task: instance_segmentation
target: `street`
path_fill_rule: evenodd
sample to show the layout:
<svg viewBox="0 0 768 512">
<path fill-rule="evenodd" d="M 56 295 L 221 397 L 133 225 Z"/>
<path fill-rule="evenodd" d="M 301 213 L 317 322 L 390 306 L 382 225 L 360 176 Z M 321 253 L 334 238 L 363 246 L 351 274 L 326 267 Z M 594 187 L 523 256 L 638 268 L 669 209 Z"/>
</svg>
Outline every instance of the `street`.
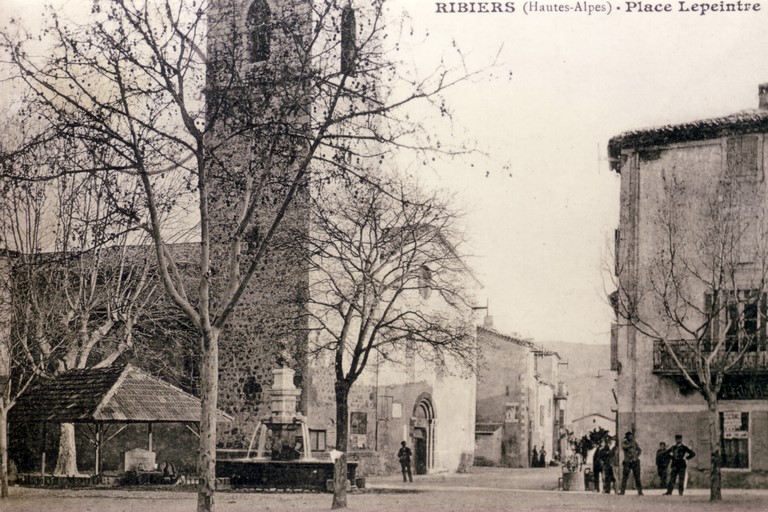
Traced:
<svg viewBox="0 0 768 512">
<path fill-rule="evenodd" d="M 539 511 L 605 511 L 622 510 L 663 512 L 668 511 L 693 512 L 731 510 L 765 510 L 768 502 L 768 490 L 724 490 L 722 503 L 710 504 L 706 489 L 691 489 L 683 496 L 662 496 L 661 489 L 648 489 L 642 497 L 629 490 L 625 496 L 599 494 L 592 492 L 564 492 L 555 490 L 559 468 L 533 469 L 474 468 L 473 474 L 441 474 L 416 477 L 414 484 L 404 484 L 395 477 L 370 478 L 366 490 L 349 494 L 349 510 L 483 511 L 492 510 Z M 0 509 L 14 512 L 63 511 L 117 511 L 134 512 L 151 511 L 178 512 L 195 510 L 196 493 L 188 491 L 107 489 L 55 490 L 12 487 L 10 500 L 0 503 Z M 217 493 L 217 510 L 224 512 L 309 510 L 329 510 L 331 503 L 331 494 L 289 493 L 251 493 L 231 491 Z"/>
</svg>

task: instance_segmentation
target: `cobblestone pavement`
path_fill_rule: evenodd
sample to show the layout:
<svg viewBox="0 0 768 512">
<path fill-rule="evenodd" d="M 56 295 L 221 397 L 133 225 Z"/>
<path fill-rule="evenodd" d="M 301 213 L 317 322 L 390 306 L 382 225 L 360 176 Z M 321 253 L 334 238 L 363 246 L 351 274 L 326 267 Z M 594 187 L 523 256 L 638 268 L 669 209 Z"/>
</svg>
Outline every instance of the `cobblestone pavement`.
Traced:
<svg viewBox="0 0 768 512">
<path fill-rule="evenodd" d="M 348 501 L 350 510 L 381 511 L 522 511 L 541 512 L 563 511 L 606 512 L 610 511 L 697 512 L 742 510 L 753 511 L 768 511 L 768 490 L 745 490 L 725 489 L 723 502 L 715 504 L 708 503 L 708 490 L 691 488 L 684 496 L 662 496 L 660 489 L 648 489 L 643 497 L 630 491 L 625 496 L 607 495 L 590 492 L 564 492 L 547 489 L 559 474 L 556 470 L 507 470 L 476 468 L 472 475 L 433 475 L 416 477 L 414 484 L 404 484 L 396 477 L 371 478 L 365 491 L 350 494 Z M 0 511 L 19 512 L 102 512 L 191 512 L 195 510 L 195 493 L 188 490 L 106 489 L 37 489 L 13 487 L 11 499 L 0 502 Z M 331 498 L 330 494 L 221 492 L 216 495 L 218 512 L 330 510 Z"/>
</svg>

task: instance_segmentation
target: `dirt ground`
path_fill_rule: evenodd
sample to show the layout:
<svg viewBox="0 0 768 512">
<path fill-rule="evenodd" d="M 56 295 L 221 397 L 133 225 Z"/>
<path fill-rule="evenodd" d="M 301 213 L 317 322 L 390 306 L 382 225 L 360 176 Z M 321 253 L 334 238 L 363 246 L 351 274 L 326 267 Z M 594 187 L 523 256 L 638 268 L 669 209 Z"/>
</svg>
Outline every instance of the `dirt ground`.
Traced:
<svg viewBox="0 0 768 512">
<path fill-rule="evenodd" d="M 708 503 L 708 491 L 701 489 L 692 489 L 683 496 L 663 496 L 660 489 L 648 489 L 643 497 L 630 490 L 625 496 L 607 495 L 590 492 L 566 492 L 554 490 L 559 472 L 555 469 L 515 470 L 477 468 L 471 475 L 433 475 L 417 477 L 415 484 L 404 484 L 396 477 L 370 479 L 367 490 L 349 494 L 349 509 L 365 511 L 482 511 L 507 510 L 540 512 L 549 511 L 643 511 L 664 512 L 668 511 L 695 512 L 730 510 L 768 510 L 768 490 L 723 490 L 724 501 L 716 504 Z M 190 490 L 106 489 L 38 489 L 13 487 L 11 499 L 0 503 L 0 510 L 18 512 L 83 512 L 87 511 L 134 512 L 191 512 L 195 510 L 196 496 Z M 217 511 L 229 512 L 329 510 L 331 502 L 330 494 L 296 493 L 251 493 L 231 491 L 217 493 Z"/>
</svg>

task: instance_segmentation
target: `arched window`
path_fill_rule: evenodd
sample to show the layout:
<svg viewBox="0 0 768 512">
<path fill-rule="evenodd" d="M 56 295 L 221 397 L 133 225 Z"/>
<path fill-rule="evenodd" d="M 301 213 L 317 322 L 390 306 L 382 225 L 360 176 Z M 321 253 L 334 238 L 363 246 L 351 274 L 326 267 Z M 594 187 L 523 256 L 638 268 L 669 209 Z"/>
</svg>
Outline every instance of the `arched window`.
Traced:
<svg viewBox="0 0 768 512">
<path fill-rule="evenodd" d="M 425 299 L 429 299 L 431 295 L 432 291 L 432 271 L 425 265 L 420 268 L 419 280 L 418 284 L 421 297 Z"/>
<path fill-rule="evenodd" d="M 356 27 L 355 10 L 350 6 L 343 7 L 341 18 L 341 72 L 348 75 L 354 75 L 355 71 L 356 37 Z"/>
<path fill-rule="evenodd" d="M 270 53 L 271 25 L 270 20 L 271 12 L 267 0 L 255 0 L 249 9 L 247 17 L 247 26 L 249 47 L 248 49 L 250 61 L 252 63 L 265 61 L 269 59 Z"/>
</svg>

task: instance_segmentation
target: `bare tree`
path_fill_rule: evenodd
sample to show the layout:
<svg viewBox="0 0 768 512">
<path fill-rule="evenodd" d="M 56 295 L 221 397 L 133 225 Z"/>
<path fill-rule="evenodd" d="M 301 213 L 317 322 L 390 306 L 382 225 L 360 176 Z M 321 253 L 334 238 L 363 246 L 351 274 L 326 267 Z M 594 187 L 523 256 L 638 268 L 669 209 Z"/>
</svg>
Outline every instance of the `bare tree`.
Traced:
<svg viewBox="0 0 768 512">
<path fill-rule="evenodd" d="M 151 234 L 165 292 L 200 333 L 202 413 L 199 458 L 200 483 L 198 510 L 214 510 L 219 336 L 262 263 L 282 222 L 305 185 L 309 173 L 356 173 L 366 162 L 383 160 L 393 148 L 438 149 L 441 142 L 424 135 L 419 118 L 403 108 L 418 103 L 438 116 L 451 116 L 440 93 L 471 76 L 458 56 L 456 68 L 443 61 L 426 73 L 416 69 L 404 74 L 398 62 L 399 47 L 383 19 L 384 4 L 379 0 L 358 9 L 331 1 L 285 3 L 273 11 L 266 2 L 258 0 L 245 10 L 239 1 L 134 0 L 96 1 L 88 25 L 66 23 L 54 14 L 49 31 L 55 42 L 51 57 L 41 60 L 26 52 L 22 34 L 4 34 L 4 47 L 21 80 L 38 95 L 29 110 L 57 127 L 59 136 L 77 138 L 104 153 L 102 168 L 132 174 L 143 193 L 148 215 L 125 212 Z M 175 231 L 163 214 L 194 207 L 199 255 L 195 271 L 198 283 L 188 288 L 169 247 L 169 235 Z M 168 193 L 167 186 L 183 184 L 188 194 Z"/>
<path fill-rule="evenodd" d="M 336 427 L 336 448 L 341 454 L 335 468 L 333 508 L 346 508 L 346 490 L 349 410 L 348 402 L 351 389 L 368 367 L 370 361 L 381 359 L 405 366 L 409 358 L 419 357 L 441 371 L 474 372 L 475 350 L 469 290 L 465 285 L 473 278 L 457 252 L 460 239 L 457 223 L 459 219 L 446 200 L 398 181 L 384 185 L 361 182 L 341 186 L 334 184 L 321 187 L 311 200 L 311 230 L 295 233 L 300 250 L 305 250 L 307 264 L 310 268 L 309 297 L 300 304 L 314 336 L 310 351 L 318 358 L 330 353 L 335 375 Z"/>
<path fill-rule="evenodd" d="M 78 160 L 80 156 L 70 147 L 53 144 L 15 153 L 9 147 L 3 166 L 14 179 L 5 177 L 1 180 L 3 204 L 0 208 L 0 236 L 4 248 L 14 255 L 10 260 L 9 291 L 13 322 L 9 327 L 11 340 L 26 349 L 38 375 L 48 377 L 71 369 L 108 366 L 123 358 L 135 347 L 134 328 L 158 301 L 157 280 L 152 278 L 153 265 L 144 248 L 129 245 L 141 241 L 119 211 L 138 197 L 120 190 L 118 177 L 107 174 L 82 174 L 48 179 Z M 54 475 L 77 475 L 74 424 L 65 423 L 60 426 L 59 450 Z M 39 354 L 46 364 L 41 366 L 33 354 Z"/>
<path fill-rule="evenodd" d="M 658 243 L 647 267 L 647 275 L 634 279 L 626 266 L 617 268 L 619 287 L 614 306 L 624 323 L 654 341 L 654 368 L 677 378 L 681 387 L 697 391 L 707 403 L 711 465 L 710 501 L 721 500 L 721 430 L 718 406 L 725 382 L 747 376 L 750 370 L 762 365 L 760 356 L 766 349 L 765 327 L 766 322 L 768 259 L 765 214 L 754 188 L 735 179 L 721 180 L 713 190 L 693 190 L 679 178 L 662 176 L 661 205 L 652 222 L 652 236 Z"/>
</svg>

